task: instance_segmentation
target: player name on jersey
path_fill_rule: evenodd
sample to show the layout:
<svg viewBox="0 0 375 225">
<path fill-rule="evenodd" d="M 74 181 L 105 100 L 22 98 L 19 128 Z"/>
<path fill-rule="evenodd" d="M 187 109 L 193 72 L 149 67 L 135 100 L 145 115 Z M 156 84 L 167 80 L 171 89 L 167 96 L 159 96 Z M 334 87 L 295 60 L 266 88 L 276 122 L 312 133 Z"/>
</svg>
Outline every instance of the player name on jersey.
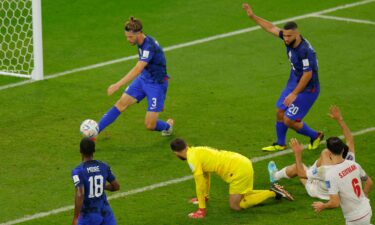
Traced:
<svg viewBox="0 0 375 225">
<path fill-rule="evenodd" d="M 95 166 L 93 167 L 88 167 L 87 170 L 88 173 L 100 172 L 100 170 L 99 166 Z"/>
<path fill-rule="evenodd" d="M 352 166 L 348 167 L 339 173 L 340 178 L 342 178 L 346 176 L 348 174 L 356 170 L 357 169 L 356 165 L 350 165 Z"/>
</svg>

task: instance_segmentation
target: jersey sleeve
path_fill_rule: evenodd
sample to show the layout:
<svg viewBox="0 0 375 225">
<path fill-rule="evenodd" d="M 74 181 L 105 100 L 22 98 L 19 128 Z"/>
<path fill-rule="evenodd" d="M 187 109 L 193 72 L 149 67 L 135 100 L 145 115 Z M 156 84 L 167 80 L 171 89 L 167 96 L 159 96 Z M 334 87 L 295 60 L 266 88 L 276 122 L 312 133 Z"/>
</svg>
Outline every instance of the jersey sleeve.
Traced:
<svg viewBox="0 0 375 225">
<path fill-rule="evenodd" d="M 80 171 L 76 169 L 75 169 L 73 170 L 72 171 L 72 177 L 75 188 L 76 187 L 83 185 L 82 180 L 82 178 L 80 174 Z"/>
<path fill-rule="evenodd" d="M 345 159 L 347 159 L 345 160 L 355 161 L 355 154 L 354 153 L 349 151 Z"/>
<path fill-rule="evenodd" d="M 335 195 L 339 193 L 339 186 L 337 181 L 338 180 L 334 178 L 336 177 L 333 177 L 332 173 L 328 173 L 326 176 L 326 181 L 325 179 L 326 186 L 328 190 L 328 194 L 331 195 Z"/>
<path fill-rule="evenodd" d="M 307 168 L 306 169 L 306 175 L 308 179 L 316 179 L 318 175 L 318 168 L 316 164 L 318 163 L 316 161 L 311 167 Z"/>
<path fill-rule="evenodd" d="M 111 168 L 108 166 L 107 167 L 107 172 L 108 174 L 107 181 L 110 183 L 116 179 L 113 173 L 112 172 Z"/>
<path fill-rule="evenodd" d="M 198 174 L 200 175 L 194 175 L 194 177 L 196 185 L 196 196 L 197 194 L 199 208 L 206 208 L 205 198 L 207 186 L 206 188 L 206 181 L 203 174 Z"/>
<path fill-rule="evenodd" d="M 359 174 L 362 181 L 366 181 L 368 179 L 368 175 L 367 174 L 363 169 L 357 162 L 356 165 L 357 166 L 359 170 Z"/>
<path fill-rule="evenodd" d="M 283 30 L 280 30 L 279 33 L 279 38 L 283 40 L 284 40 L 283 35 Z"/>
<path fill-rule="evenodd" d="M 201 164 L 198 159 L 194 156 L 190 158 L 189 157 L 188 162 L 189 166 L 194 176 L 203 175 L 203 170 Z"/>
<path fill-rule="evenodd" d="M 139 61 L 142 61 L 148 63 L 151 61 L 155 53 L 155 50 L 153 46 L 149 44 L 147 46 L 146 44 L 142 50 L 142 55 L 140 57 Z"/>
<path fill-rule="evenodd" d="M 303 72 L 308 72 L 313 70 L 313 66 L 316 62 L 316 57 L 314 52 L 310 48 L 306 48 L 302 54 L 302 59 L 301 57 L 303 68 Z"/>
</svg>

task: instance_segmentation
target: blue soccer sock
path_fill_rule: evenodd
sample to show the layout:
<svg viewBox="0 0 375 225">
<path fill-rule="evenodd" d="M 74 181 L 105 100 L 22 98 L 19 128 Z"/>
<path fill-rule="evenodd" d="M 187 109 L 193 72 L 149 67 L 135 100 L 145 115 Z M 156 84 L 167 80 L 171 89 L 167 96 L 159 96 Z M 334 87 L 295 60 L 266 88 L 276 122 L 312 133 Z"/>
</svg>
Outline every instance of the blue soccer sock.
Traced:
<svg viewBox="0 0 375 225">
<path fill-rule="evenodd" d="M 286 145 L 286 135 L 288 128 L 284 123 L 284 122 L 277 121 L 276 123 L 276 127 L 277 141 L 278 145 L 282 146 Z"/>
<path fill-rule="evenodd" d="M 158 120 L 156 124 L 155 131 L 159 131 L 168 130 L 170 127 L 171 126 L 167 123 L 161 120 Z"/>
<path fill-rule="evenodd" d="M 103 116 L 99 122 L 99 133 L 103 130 L 109 125 L 114 122 L 121 113 L 117 108 L 118 107 L 113 106 L 107 113 L 103 115 Z"/>
<path fill-rule="evenodd" d="M 318 137 L 318 132 L 313 130 L 309 127 L 308 126 L 306 123 L 303 123 L 303 125 L 301 129 L 297 131 L 297 133 L 302 134 L 302 135 L 310 137 L 313 141 L 314 140 Z"/>
</svg>

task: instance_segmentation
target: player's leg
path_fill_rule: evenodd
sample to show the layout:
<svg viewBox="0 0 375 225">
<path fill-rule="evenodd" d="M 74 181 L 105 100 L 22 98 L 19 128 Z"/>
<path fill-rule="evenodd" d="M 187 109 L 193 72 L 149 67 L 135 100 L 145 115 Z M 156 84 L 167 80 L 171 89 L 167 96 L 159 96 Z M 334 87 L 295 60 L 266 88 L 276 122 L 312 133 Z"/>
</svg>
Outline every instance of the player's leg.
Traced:
<svg viewBox="0 0 375 225">
<path fill-rule="evenodd" d="M 129 106 L 137 102 L 137 100 L 131 96 L 127 95 L 128 94 L 123 94 L 113 107 L 105 114 L 103 116 L 99 122 L 99 133 L 104 130 L 104 129 L 115 121 L 122 112 L 126 110 Z"/>
<path fill-rule="evenodd" d="M 241 200 L 243 199 L 243 195 L 239 194 L 231 194 L 229 198 L 229 202 L 230 208 L 236 211 L 239 211 L 243 208 L 240 205 Z"/>
<path fill-rule="evenodd" d="M 78 225 L 101 225 L 103 221 L 103 217 L 98 213 L 87 213 L 85 214 L 80 216 L 78 220 Z"/>
<path fill-rule="evenodd" d="M 122 112 L 126 110 L 129 106 L 137 102 L 139 102 L 145 97 L 145 93 L 143 91 L 143 84 L 141 79 L 137 78 L 126 88 L 126 89 L 123 94 L 113 107 L 106 112 L 103 116 L 99 122 L 99 133 L 103 130 L 109 125 L 113 123 Z"/>
<path fill-rule="evenodd" d="M 285 179 L 289 179 L 297 176 L 297 169 L 295 164 L 294 164 L 287 166 L 286 166 L 280 170 L 278 170 L 274 161 L 270 161 L 268 165 L 268 169 L 270 178 L 270 182 L 271 184 L 275 183 L 284 178 Z"/>
<path fill-rule="evenodd" d="M 240 207 L 243 208 L 243 209 L 252 207 L 257 205 L 265 201 L 270 198 L 274 198 L 276 197 L 276 193 L 270 190 L 252 190 L 251 192 L 244 194 L 242 200 L 241 198 Z"/>
<path fill-rule="evenodd" d="M 233 174 L 234 177 L 232 182 L 230 184 L 230 207 L 235 210 L 239 210 L 241 208 L 245 209 L 253 206 L 265 201 L 269 198 L 275 197 L 277 195 L 273 192 L 268 190 L 253 190 L 254 173 L 251 161 L 244 161 L 238 162 L 238 168 Z"/>
<path fill-rule="evenodd" d="M 302 122 L 302 120 L 306 115 L 314 103 L 318 96 L 320 92 L 312 93 L 308 92 L 304 92 L 299 94 L 294 102 L 288 108 L 284 116 L 284 121 L 285 125 L 293 129 L 298 133 L 308 137 L 310 137 L 310 142 L 309 149 L 316 149 L 319 145 L 324 136 L 325 135 L 321 132 L 316 131 L 310 128 L 306 123 Z"/>
<path fill-rule="evenodd" d="M 168 84 L 167 80 L 165 83 L 159 84 L 151 83 L 153 84 L 145 84 L 144 89 L 147 97 L 148 103 L 148 107 L 145 120 L 145 125 L 148 130 L 157 131 L 161 131 L 163 136 L 171 135 L 172 133 L 174 123 L 173 119 L 168 119 L 167 121 L 159 120 L 159 113 L 164 110 L 164 105 Z"/>
<path fill-rule="evenodd" d="M 307 179 L 301 180 L 302 184 L 305 183 L 304 185 L 307 193 L 310 197 L 317 198 L 324 200 L 329 200 L 330 198 L 328 191 L 321 188 L 323 186 L 325 186 L 325 181 L 318 180 L 314 179 L 309 179 L 309 178 Z"/>
<path fill-rule="evenodd" d="M 286 136 L 288 128 L 284 123 L 284 113 L 287 107 L 283 106 L 283 102 L 285 98 L 290 92 L 286 87 L 281 94 L 276 104 L 277 109 L 276 110 L 276 122 L 275 127 L 276 131 L 277 141 L 270 146 L 268 146 L 261 149 L 264 151 L 272 151 L 285 150 L 286 148 Z"/>
<path fill-rule="evenodd" d="M 304 185 L 302 186 L 306 186 L 307 180 L 306 178 L 300 178 L 300 182 Z"/>
<path fill-rule="evenodd" d="M 117 223 L 113 213 L 112 210 L 108 211 L 104 216 L 103 223 L 100 225 L 116 225 Z"/>
</svg>

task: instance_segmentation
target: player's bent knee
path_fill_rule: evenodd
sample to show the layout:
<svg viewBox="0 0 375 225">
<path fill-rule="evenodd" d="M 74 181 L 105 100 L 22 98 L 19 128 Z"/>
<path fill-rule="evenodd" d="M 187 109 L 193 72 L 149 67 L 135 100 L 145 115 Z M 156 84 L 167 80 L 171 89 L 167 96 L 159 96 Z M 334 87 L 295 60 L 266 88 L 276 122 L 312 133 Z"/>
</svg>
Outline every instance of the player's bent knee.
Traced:
<svg viewBox="0 0 375 225">
<path fill-rule="evenodd" d="M 277 121 L 281 121 L 280 122 L 284 120 L 284 111 L 279 109 L 277 109 L 276 113 L 276 117 Z"/>
<path fill-rule="evenodd" d="M 123 102 L 120 101 L 122 100 L 118 100 L 115 105 L 116 108 L 121 112 L 125 111 L 128 106 L 128 105 L 123 103 Z"/>
<path fill-rule="evenodd" d="M 295 121 L 288 118 L 289 117 L 284 116 L 284 117 L 283 121 L 286 126 L 293 129 L 297 129 L 297 124 L 299 123 Z"/>
</svg>

